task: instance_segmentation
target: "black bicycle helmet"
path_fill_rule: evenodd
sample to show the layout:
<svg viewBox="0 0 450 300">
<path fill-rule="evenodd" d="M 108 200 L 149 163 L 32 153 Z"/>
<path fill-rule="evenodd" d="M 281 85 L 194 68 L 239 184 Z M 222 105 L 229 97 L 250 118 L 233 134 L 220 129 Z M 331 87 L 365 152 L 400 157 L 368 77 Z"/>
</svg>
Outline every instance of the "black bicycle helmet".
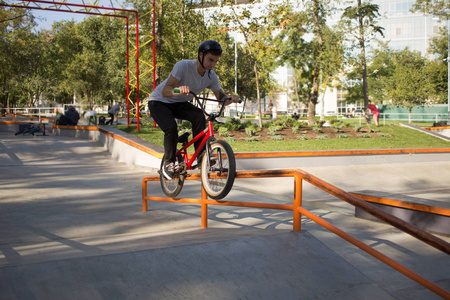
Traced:
<svg viewBox="0 0 450 300">
<path fill-rule="evenodd" d="M 198 49 L 198 52 L 202 52 L 203 53 L 211 51 L 212 51 L 218 54 L 215 55 L 221 55 L 222 53 L 222 49 L 221 45 L 217 42 L 213 40 L 208 40 L 201 43 Z"/>
<path fill-rule="evenodd" d="M 212 40 L 208 40 L 201 43 L 198 49 L 198 59 L 202 67 L 204 67 L 203 64 L 203 62 L 205 54 L 210 52 L 214 54 L 215 55 L 221 55 L 222 53 L 222 48 L 220 44 L 216 41 Z M 200 61 L 200 53 L 203 53 L 202 59 Z"/>
</svg>

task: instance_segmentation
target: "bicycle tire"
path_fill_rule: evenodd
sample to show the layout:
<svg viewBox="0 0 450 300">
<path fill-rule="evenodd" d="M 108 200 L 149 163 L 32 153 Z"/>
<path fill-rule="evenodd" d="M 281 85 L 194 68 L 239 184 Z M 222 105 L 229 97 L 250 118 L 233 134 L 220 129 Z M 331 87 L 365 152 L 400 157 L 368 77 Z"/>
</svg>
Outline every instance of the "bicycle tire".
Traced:
<svg viewBox="0 0 450 300">
<path fill-rule="evenodd" d="M 161 161 L 160 172 L 160 181 L 161 187 L 165 195 L 172 198 L 176 197 L 181 191 L 183 187 L 185 178 L 185 173 L 177 175 L 174 179 L 170 180 L 166 178 L 163 174 L 162 170 L 164 162 L 164 155 Z M 182 156 L 180 154 L 178 157 L 178 162 L 182 162 L 183 160 Z"/>
<path fill-rule="evenodd" d="M 212 199 L 219 200 L 225 197 L 230 191 L 234 183 L 236 172 L 236 164 L 234 152 L 229 144 L 222 140 L 216 140 L 209 145 L 211 161 L 210 162 L 206 154 L 203 156 L 201 170 L 201 178 L 203 187 L 207 195 Z"/>
</svg>

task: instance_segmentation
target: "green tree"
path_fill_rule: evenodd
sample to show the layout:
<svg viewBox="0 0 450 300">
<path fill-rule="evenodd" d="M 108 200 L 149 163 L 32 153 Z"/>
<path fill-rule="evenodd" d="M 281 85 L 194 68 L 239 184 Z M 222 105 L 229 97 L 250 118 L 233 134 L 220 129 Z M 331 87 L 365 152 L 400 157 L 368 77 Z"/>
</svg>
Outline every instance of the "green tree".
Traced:
<svg viewBox="0 0 450 300">
<path fill-rule="evenodd" d="M 436 99 L 438 103 L 448 103 L 448 87 L 449 80 L 448 63 L 448 59 L 447 57 L 449 52 L 448 33 L 445 28 L 441 27 L 438 35 L 431 38 L 431 41 L 429 51 L 435 58 L 434 60 L 429 62 L 428 68 L 429 70 L 428 75 L 431 81 L 435 84 L 436 90 Z"/>
<path fill-rule="evenodd" d="M 156 1 L 155 14 L 155 24 L 156 86 L 168 76 L 176 62 L 182 59 L 196 59 L 198 46 L 203 41 L 209 39 L 208 35 L 209 33 L 202 14 L 197 9 L 199 3 L 183 0 L 163 0 Z M 145 0 L 137 0 L 128 2 L 133 8 L 139 11 L 140 19 L 140 37 L 143 41 L 148 42 L 148 46 L 140 49 L 140 56 L 142 61 L 153 62 L 153 52 L 149 42 L 152 38 L 153 27 L 152 20 L 152 2 Z M 150 68 L 150 66 L 142 66 L 145 73 L 145 68 Z M 150 93 L 152 89 L 144 86 Z M 146 85 L 151 84 L 147 81 Z"/>
<path fill-rule="evenodd" d="M 447 67 L 447 103 L 450 103 L 450 40 L 450 1 L 446 0 L 417 0 L 413 7 L 412 11 L 420 11 L 426 14 L 430 14 L 438 17 L 443 20 L 447 20 L 447 58 L 445 59 Z M 438 64 L 439 71 L 435 73 L 440 73 L 443 75 L 442 71 L 442 67 Z M 437 83 L 437 88 L 442 92 L 442 85 Z M 448 124 L 450 124 L 450 110 L 448 120 Z"/>
<path fill-rule="evenodd" d="M 28 38 L 33 36 L 32 31 L 34 24 L 34 19 L 31 13 L 27 10 L 16 8 L 12 8 L 0 7 L 0 29 L 1 33 L 0 40 L 0 80 L 1 84 L 0 97 L 3 107 L 7 108 L 18 103 L 22 99 L 20 74 L 26 71 L 28 63 L 26 56 L 26 47 Z"/>
<path fill-rule="evenodd" d="M 413 11 L 420 11 L 424 13 L 433 15 L 438 16 L 444 19 L 449 19 L 450 17 L 450 2 L 447 0 L 416 0 L 416 2 L 413 6 L 412 12 Z"/>
<path fill-rule="evenodd" d="M 342 44 L 342 35 L 336 28 L 332 28 L 326 25 L 326 17 L 334 10 L 323 1 L 314 0 L 306 3 L 303 11 L 298 12 L 290 11 L 286 18 L 288 21 L 284 23 L 283 29 L 276 39 L 280 48 L 280 54 L 281 62 L 286 63 L 295 69 L 295 82 L 294 89 L 296 92 L 296 98 L 301 101 L 308 104 L 308 123 L 312 125 L 315 121 L 315 108 L 319 100 L 319 89 L 330 86 L 335 75 L 340 71 L 343 64 L 344 54 Z M 309 33 L 313 33 L 313 38 L 310 37 Z"/>
<path fill-rule="evenodd" d="M 383 28 L 377 25 L 377 18 L 380 16 L 379 11 L 379 6 L 368 2 L 362 2 L 361 0 L 357 0 L 356 6 L 350 6 L 346 8 L 342 16 L 342 22 L 356 42 L 356 44 L 359 48 L 360 52 L 358 60 L 360 65 L 363 88 L 363 97 L 364 101 L 366 122 L 370 125 L 370 118 L 368 106 L 369 95 L 366 54 L 366 45 L 377 33 L 383 36 Z"/>
<path fill-rule="evenodd" d="M 410 115 L 409 121 L 411 122 L 411 112 L 414 107 L 424 105 L 433 93 L 435 87 L 430 81 L 427 75 L 426 63 L 426 59 L 421 56 L 420 52 L 416 51 L 411 51 L 407 49 L 394 53 L 394 60 L 395 68 L 390 83 L 387 87 L 387 91 L 392 100 L 394 105 L 406 107 L 409 109 Z"/>
<path fill-rule="evenodd" d="M 125 50 L 126 44 L 123 26 L 123 20 L 105 17 L 90 17 L 79 23 L 67 22 L 59 24 L 54 27 L 53 51 L 60 65 L 54 70 L 55 74 L 59 74 L 60 81 L 59 86 L 67 94 L 75 94 L 79 100 L 90 105 L 97 103 L 102 104 L 109 103 L 114 99 L 126 97 L 126 59 Z"/>
<path fill-rule="evenodd" d="M 258 115 L 262 116 L 261 111 L 261 95 L 264 91 L 264 87 L 261 80 L 264 75 L 270 73 L 275 67 L 274 61 L 276 56 L 277 50 L 271 42 L 273 32 L 276 28 L 277 24 L 284 14 L 284 5 L 271 3 L 263 7 L 260 0 L 251 0 L 246 6 L 238 5 L 234 2 L 225 1 L 221 3 L 222 10 L 217 16 L 217 20 L 227 28 L 231 29 L 237 33 L 242 34 L 244 40 L 243 45 L 246 52 L 253 63 L 253 73 L 255 77 Z M 255 9 L 260 9 L 259 14 L 251 13 Z M 262 121 L 260 117 L 258 125 L 262 126 Z M 271 85 L 266 84 L 266 87 Z"/>
<path fill-rule="evenodd" d="M 368 80 L 371 84 L 368 86 L 369 92 L 369 98 L 374 103 L 391 100 L 390 99 L 387 93 L 387 89 L 390 83 L 395 68 L 393 59 L 394 51 L 388 47 L 388 43 L 379 42 L 379 46 L 371 51 L 370 57 L 372 58 L 368 62 L 367 72 Z M 353 103 L 364 99 L 361 76 L 362 72 L 360 66 L 357 65 L 347 76 L 346 78 L 358 83 L 347 88 L 346 102 Z"/>
</svg>

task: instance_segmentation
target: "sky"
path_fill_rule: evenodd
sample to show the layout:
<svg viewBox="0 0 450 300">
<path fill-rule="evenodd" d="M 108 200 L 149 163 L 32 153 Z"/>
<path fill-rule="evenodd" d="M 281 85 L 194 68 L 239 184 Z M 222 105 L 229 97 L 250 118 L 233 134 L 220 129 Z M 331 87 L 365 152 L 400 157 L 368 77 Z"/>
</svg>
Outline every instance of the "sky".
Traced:
<svg viewBox="0 0 450 300">
<path fill-rule="evenodd" d="M 59 11 L 48 11 L 40 9 L 32 9 L 31 11 L 36 18 L 36 22 L 39 29 L 50 29 L 53 23 L 65 20 L 68 21 L 72 20 L 80 22 L 89 15 L 84 14 L 74 13 Z M 105 7 L 109 7 L 120 8 L 121 3 L 125 0 L 96 0 L 96 5 Z M 94 1 L 84 0 L 66 0 L 65 3 L 74 4 L 80 4 L 93 5 Z M 48 7 L 48 4 L 39 4 L 39 7 Z M 71 9 L 74 10 L 80 9 L 77 7 L 73 7 L 72 5 Z M 64 2 L 61 0 L 54 0 L 57 2 Z M 37 7 L 35 6 L 29 6 L 32 7 Z"/>
</svg>

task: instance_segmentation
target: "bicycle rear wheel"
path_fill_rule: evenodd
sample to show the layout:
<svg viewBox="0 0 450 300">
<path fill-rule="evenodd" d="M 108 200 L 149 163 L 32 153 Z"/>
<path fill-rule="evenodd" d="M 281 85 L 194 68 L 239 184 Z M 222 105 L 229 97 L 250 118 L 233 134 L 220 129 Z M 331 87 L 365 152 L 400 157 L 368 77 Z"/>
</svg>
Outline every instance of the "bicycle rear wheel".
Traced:
<svg viewBox="0 0 450 300">
<path fill-rule="evenodd" d="M 201 168 L 201 180 L 206 193 L 211 198 L 217 200 L 224 198 L 230 191 L 233 185 L 236 174 L 236 165 L 234 152 L 229 144 L 222 140 L 218 140 L 210 144 L 210 160 L 206 154 L 203 157 Z"/>
<path fill-rule="evenodd" d="M 161 162 L 160 171 L 160 181 L 161 187 L 164 193 L 169 197 L 173 198 L 177 196 L 181 191 L 183 187 L 185 178 L 185 171 L 183 170 L 181 174 L 176 174 L 172 180 L 167 179 L 163 174 L 162 170 L 164 162 L 164 157 L 163 157 Z M 183 163 L 183 159 L 181 155 L 179 155 L 178 158 L 178 163 Z"/>
</svg>

